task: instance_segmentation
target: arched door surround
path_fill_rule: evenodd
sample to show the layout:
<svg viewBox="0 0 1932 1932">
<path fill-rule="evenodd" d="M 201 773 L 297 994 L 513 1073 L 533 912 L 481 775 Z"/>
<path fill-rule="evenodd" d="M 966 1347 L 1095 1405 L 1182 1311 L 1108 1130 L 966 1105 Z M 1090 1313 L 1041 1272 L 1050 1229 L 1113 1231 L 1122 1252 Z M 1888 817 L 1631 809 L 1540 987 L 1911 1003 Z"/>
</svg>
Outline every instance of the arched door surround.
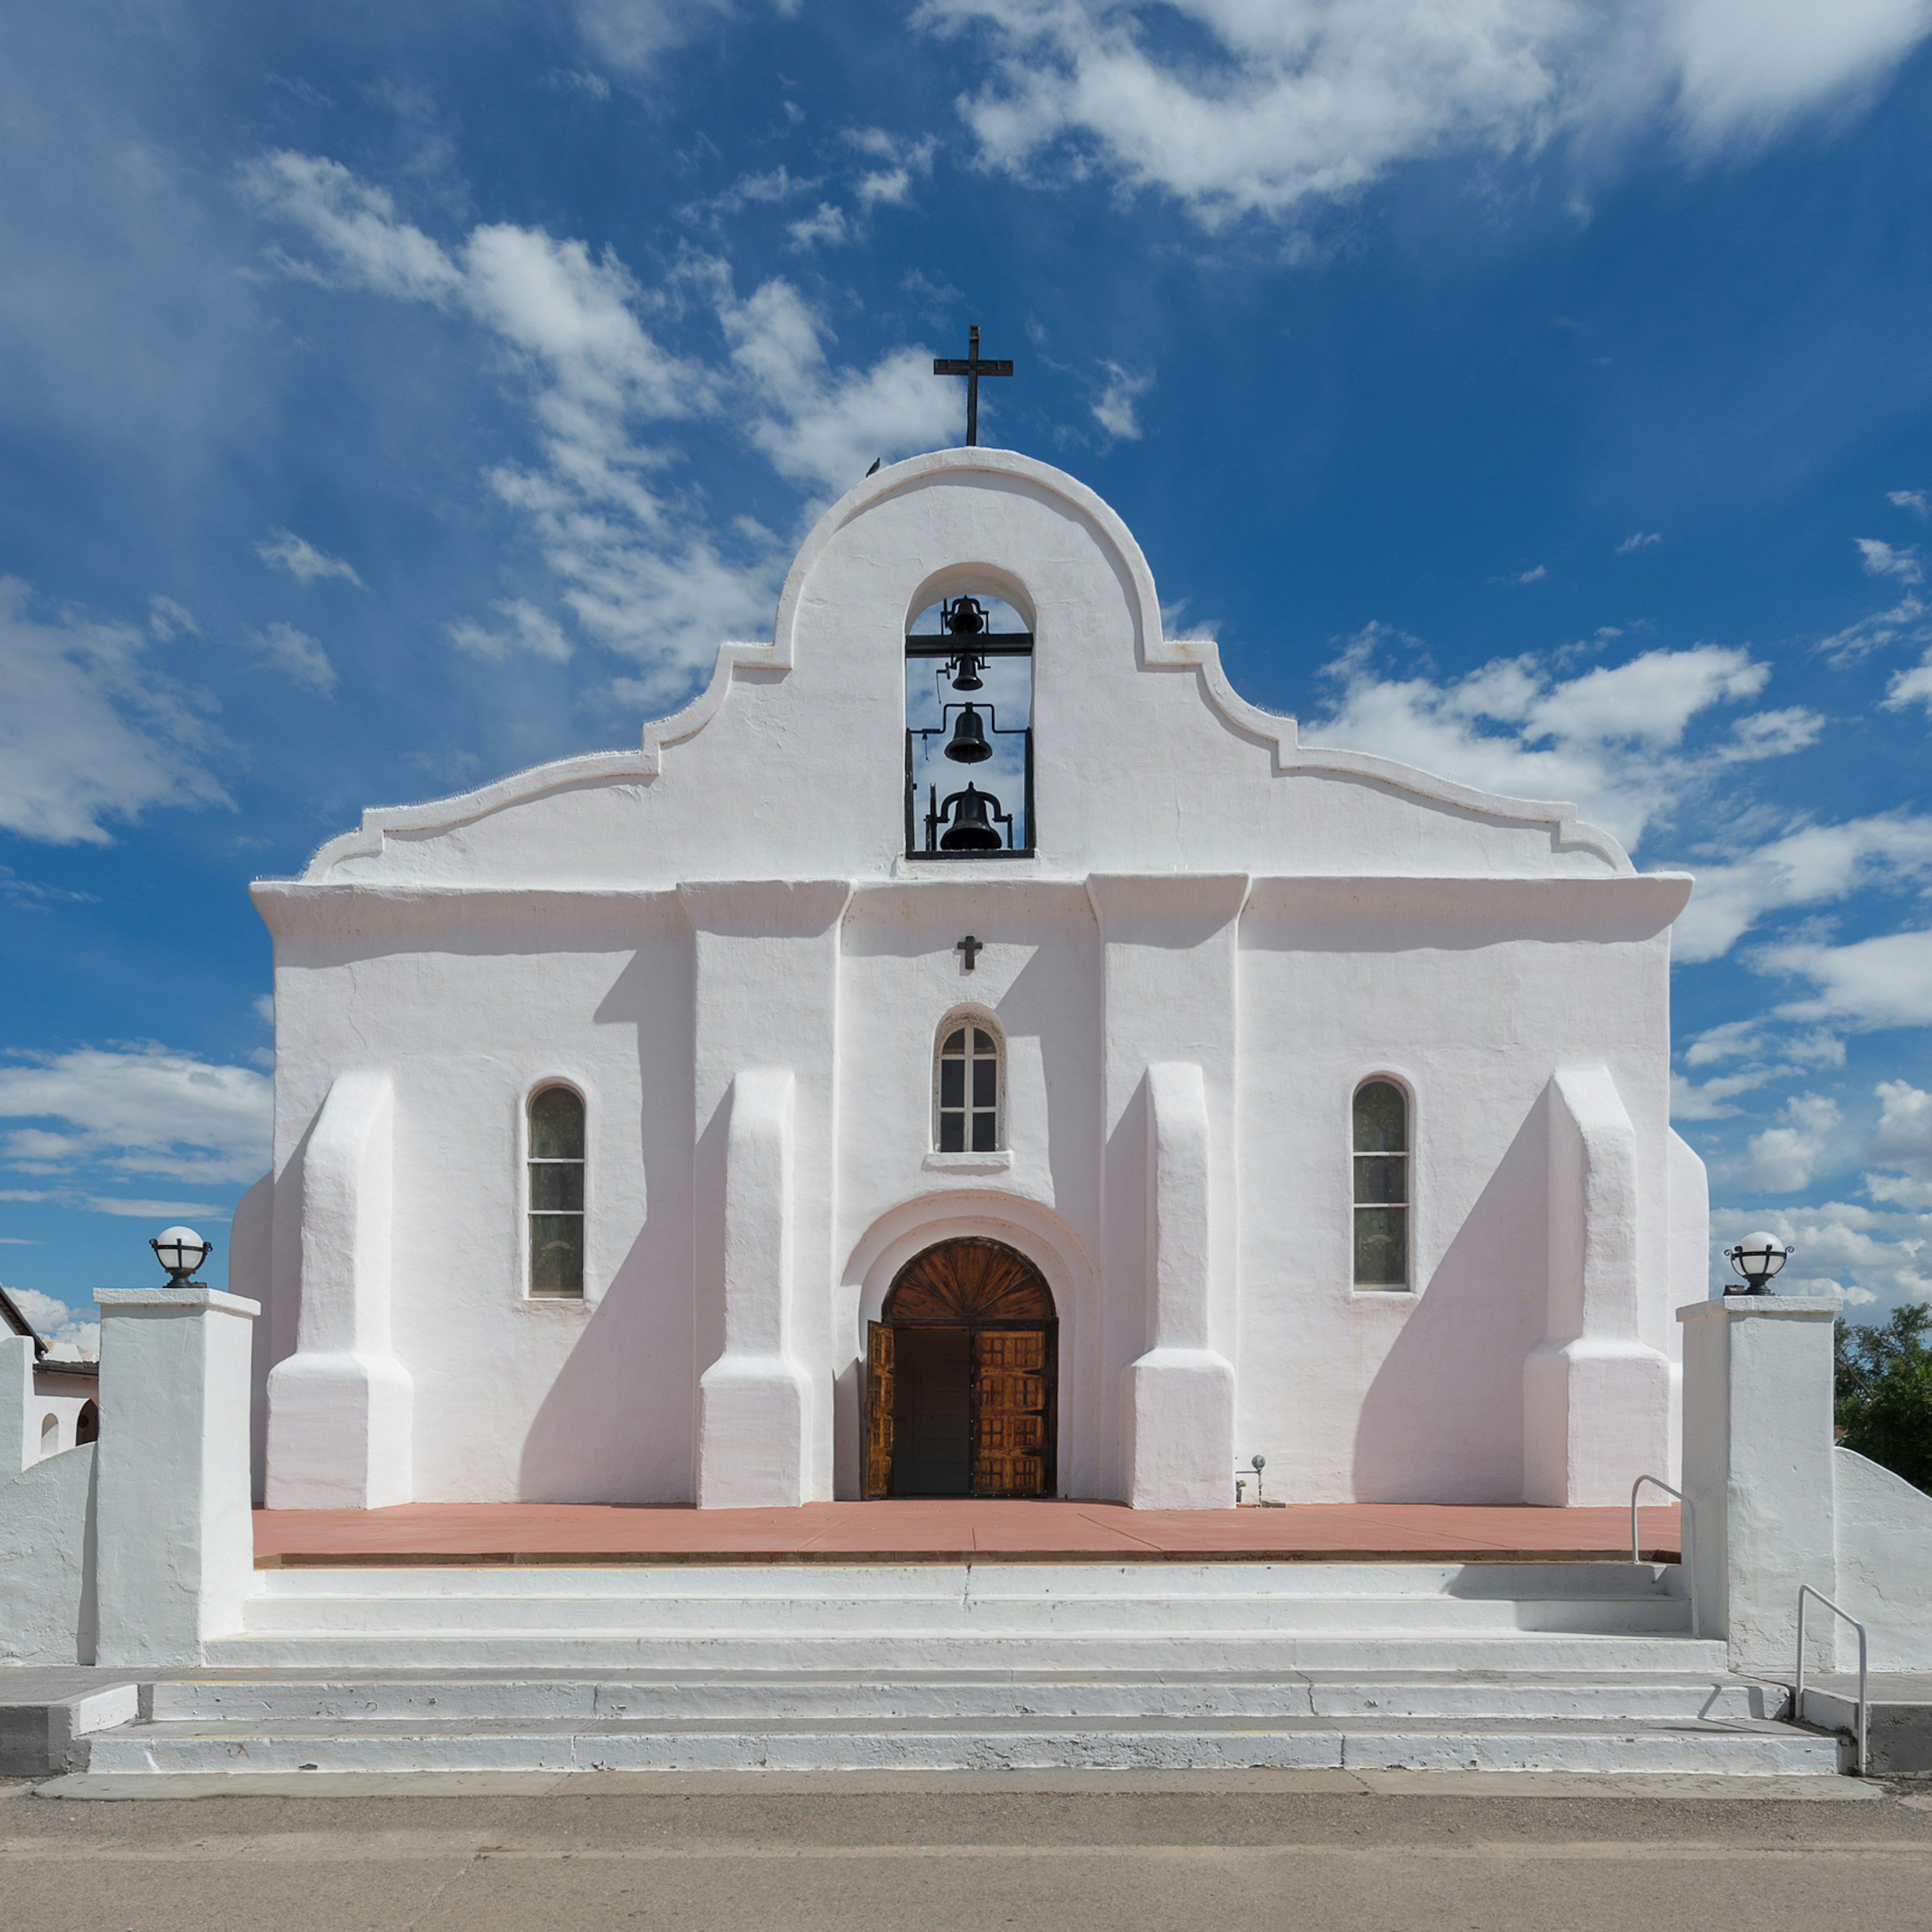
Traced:
<svg viewBox="0 0 1932 1932">
<path fill-rule="evenodd" d="M 862 1493 L 868 1498 L 902 1496 L 1038 1496 L 1054 1494 L 1058 1318 L 1050 1289 L 1036 1266 L 1017 1250 L 991 1239 L 962 1237 L 923 1250 L 898 1272 L 878 1322 L 868 1324 Z"/>
</svg>

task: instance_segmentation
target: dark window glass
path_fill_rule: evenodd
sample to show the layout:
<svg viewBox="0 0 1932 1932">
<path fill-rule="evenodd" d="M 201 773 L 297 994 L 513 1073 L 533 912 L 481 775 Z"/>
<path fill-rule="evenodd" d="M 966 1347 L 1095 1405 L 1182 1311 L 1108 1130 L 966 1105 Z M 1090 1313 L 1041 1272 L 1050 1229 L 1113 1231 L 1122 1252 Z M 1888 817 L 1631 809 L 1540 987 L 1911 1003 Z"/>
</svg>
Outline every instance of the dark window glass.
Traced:
<svg viewBox="0 0 1932 1932">
<path fill-rule="evenodd" d="M 1000 1147 L 1000 1062 L 996 1037 L 987 1029 L 975 1027 L 956 1030 L 945 1037 L 940 1054 L 937 1105 L 937 1144 L 939 1151 L 994 1151 Z"/>
<path fill-rule="evenodd" d="M 534 1214 L 531 1216 L 531 1293 L 536 1297 L 568 1298 L 581 1297 L 583 1279 L 583 1216 L 580 1214 Z"/>
<path fill-rule="evenodd" d="M 1357 1092 L 1354 1102 L 1354 1150 L 1358 1152 L 1405 1152 L 1408 1147 L 1406 1101 L 1402 1090 L 1390 1082 L 1380 1081 L 1367 1083 Z"/>
<path fill-rule="evenodd" d="M 530 1106 L 530 1157 L 533 1160 L 566 1160 L 581 1161 L 584 1157 L 584 1108 L 579 1095 L 567 1088 L 550 1087 L 538 1094 Z"/>
<path fill-rule="evenodd" d="M 1358 1288 L 1402 1289 L 1408 1286 L 1409 1145 L 1406 1095 L 1390 1081 L 1366 1082 L 1354 1096 L 1353 1115 L 1354 1281 Z"/>
<path fill-rule="evenodd" d="M 585 1109 L 581 1097 L 568 1088 L 550 1087 L 533 1096 L 529 1107 L 528 1203 L 530 1229 L 530 1292 L 534 1298 L 580 1298 L 584 1292 L 584 1226 L 585 1196 Z"/>
</svg>

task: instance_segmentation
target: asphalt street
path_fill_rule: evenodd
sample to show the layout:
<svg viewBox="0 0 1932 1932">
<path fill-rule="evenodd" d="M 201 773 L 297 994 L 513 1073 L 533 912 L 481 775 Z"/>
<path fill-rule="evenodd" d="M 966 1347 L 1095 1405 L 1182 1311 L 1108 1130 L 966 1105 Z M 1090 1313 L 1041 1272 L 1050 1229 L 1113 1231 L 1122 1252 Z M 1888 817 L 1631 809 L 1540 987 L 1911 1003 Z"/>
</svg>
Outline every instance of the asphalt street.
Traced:
<svg viewBox="0 0 1932 1932">
<path fill-rule="evenodd" d="M 1564 1932 L 1770 1932 L 1850 1924 L 1899 1932 L 1932 1926 L 1932 1796 L 1698 1796 L 1696 1784 L 1602 1789 L 1478 1778 L 1409 1790 L 1393 1777 L 1375 1789 L 1331 1773 L 1315 1778 L 1205 1778 L 1121 1791 L 971 1778 L 862 1790 L 812 1781 L 653 1780 L 647 1788 L 562 1789 L 548 1796 L 224 1796 L 195 1800 L 57 1802 L 0 1786 L 0 1922 L 11 1932 L 554 1932 L 658 1927 L 782 1932 L 1134 1928 L 1204 1932 L 1564 1928 Z"/>
</svg>

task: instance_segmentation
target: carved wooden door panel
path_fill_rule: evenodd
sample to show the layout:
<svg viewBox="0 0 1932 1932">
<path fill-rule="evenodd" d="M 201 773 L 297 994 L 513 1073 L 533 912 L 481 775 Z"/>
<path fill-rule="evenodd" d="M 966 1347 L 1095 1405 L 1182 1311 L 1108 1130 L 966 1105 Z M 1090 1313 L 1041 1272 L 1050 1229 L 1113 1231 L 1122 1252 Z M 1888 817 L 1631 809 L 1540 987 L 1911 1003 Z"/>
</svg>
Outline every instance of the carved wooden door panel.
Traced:
<svg viewBox="0 0 1932 1932">
<path fill-rule="evenodd" d="M 882 1322 L 868 1323 L 866 1400 L 862 1493 L 866 1499 L 884 1498 L 891 1494 L 893 1436 L 895 1337 L 892 1328 Z"/>
<path fill-rule="evenodd" d="M 1049 1492 L 1047 1477 L 1048 1414 L 1051 1391 L 1048 1334 L 1046 1330 L 980 1329 L 974 1331 L 974 1454 L 971 1480 L 972 1493 L 982 1496 L 1033 1496 Z"/>
</svg>

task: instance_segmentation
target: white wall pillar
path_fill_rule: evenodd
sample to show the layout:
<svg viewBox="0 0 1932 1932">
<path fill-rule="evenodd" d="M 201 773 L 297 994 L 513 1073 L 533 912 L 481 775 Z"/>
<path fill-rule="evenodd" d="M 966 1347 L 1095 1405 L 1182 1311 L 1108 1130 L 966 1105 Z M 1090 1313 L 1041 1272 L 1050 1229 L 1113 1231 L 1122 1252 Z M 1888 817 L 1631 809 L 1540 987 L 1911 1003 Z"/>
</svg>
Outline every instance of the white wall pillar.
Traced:
<svg viewBox="0 0 1932 1932">
<path fill-rule="evenodd" d="M 697 1408 L 697 1501 L 700 1507 L 786 1506 L 832 1496 L 832 1232 L 836 1213 L 836 1048 L 841 937 L 850 880 L 686 882 L 678 890 L 694 928 L 694 1356 L 703 1364 Z"/>
<path fill-rule="evenodd" d="M 386 1072 L 340 1074 L 332 1086 L 300 1156 L 301 1290 L 296 1352 L 277 1364 L 269 1376 L 266 1501 L 270 1508 L 379 1508 L 411 1500 L 413 1379 L 394 1354 L 391 1333 L 394 1108 L 392 1083 Z"/>
<path fill-rule="evenodd" d="M 237 1631 L 254 1576 L 249 1467 L 250 1358 L 256 1302 L 197 1285 L 97 1293 L 101 1319 L 101 1434 L 96 1450 L 96 1663 L 117 1667 L 199 1666 L 206 1639 Z"/>
<path fill-rule="evenodd" d="M 1231 1363 L 1210 1346 L 1210 1292 L 1216 1258 L 1211 1201 L 1212 1162 L 1208 1102 L 1202 1069 L 1192 1063 L 1161 1063 L 1148 1069 L 1146 1192 L 1148 1328 L 1153 1345 L 1128 1369 L 1125 1428 L 1129 1500 L 1136 1508 L 1219 1508 L 1230 1504 L 1234 1460 L 1234 1376 Z"/>
<path fill-rule="evenodd" d="M 698 1504 L 700 1508 L 795 1506 L 810 1498 L 813 1385 L 793 1350 L 794 1197 L 794 1078 L 788 1070 L 748 1070 L 736 1077 L 728 1099 L 721 1280 L 714 1286 L 724 1309 L 724 1348 L 700 1378 Z"/>
<path fill-rule="evenodd" d="M 1238 1310 L 1236 1072 L 1240 918 L 1250 883 L 1244 874 L 1220 875 L 1091 875 L 1086 884 L 1100 929 L 1103 965 L 1102 1214 L 1105 1372 L 1118 1377 L 1112 1452 L 1120 1493 L 1138 1507 L 1233 1506 L 1234 1362 Z"/>
<path fill-rule="evenodd" d="M 1833 1324 L 1841 1306 L 1839 1298 L 1766 1295 L 1706 1300 L 1678 1310 L 1684 1330 L 1684 1489 L 1696 1508 L 1697 1574 L 1706 1634 L 1726 1636 L 1733 1670 L 1778 1675 L 1789 1673 L 1795 1658 L 1796 1593 L 1802 1583 L 1834 1595 L 1836 1581 L 1832 1390 Z M 1820 1639 L 1814 1662 L 1830 1668 L 1837 1642 L 1828 1616 L 1814 1611 Z"/>
<path fill-rule="evenodd" d="M 1558 1070 L 1548 1084 L 1547 1302 L 1544 1339 L 1524 1366 L 1525 1500 L 1558 1507 L 1604 1504 L 1624 1501 L 1637 1475 L 1667 1476 L 1670 1460 L 1670 1366 L 1666 1356 L 1640 1339 L 1640 1187 L 1636 1130 L 1608 1067 L 1598 1064 Z"/>
<path fill-rule="evenodd" d="M 0 1483 L 19 1473 L 39 1460 L 39 1408 L 34 1402 L 34 1365 L 35 1358 L 33 1338 L 9 1334 L 0 1336 Z"/>
</svg>

